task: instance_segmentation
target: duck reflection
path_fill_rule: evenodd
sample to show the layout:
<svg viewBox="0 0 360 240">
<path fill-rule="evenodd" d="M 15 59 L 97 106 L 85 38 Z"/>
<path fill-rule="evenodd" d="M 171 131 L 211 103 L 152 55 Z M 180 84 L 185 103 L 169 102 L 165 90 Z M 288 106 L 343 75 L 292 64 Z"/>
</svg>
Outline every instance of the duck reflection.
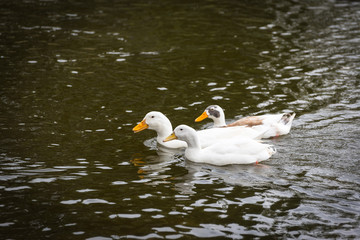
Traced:
<svg viewBox="0 0 360 240">
<path fill-rule="evenodd" d="M 137 154 L 133 156 L 131 162 L 134 166 L 139 167 L 138 172 L 139 178 L 144 179 L 149 179 L 148 183 L 154 184 L 167 183 L 173 178 L 173 174 L 171 173 L 172 165 L 177 164 L 183 160 L 179 158 L 183 154 L 183 150 L 170 149 L 162 146 L 156 145 L 156 139 L 153 147 L 154 141 L 148 141 L 146 144 L 152 149 L 156 150 L 156 154 L 147 155 L 143 155 Z"/>
<path fill-rule="evenodd" d="M 194 163 L 190 161 L 185 161 L 184 167 L 187 169 L 187 174 L 182 177 L 182 181 L 175 184 L 177 190 L 182 194 L 195 194 L 197 185 L 212 184 L 225 183 L 226 185 L 230 185 L 234 186 L 236 185 L 249 187 L 252 186 L 259 186 L 270 185 L 273 180 L 272 175 L 274 174 L 274 170 L 271 166 L 262 164 L 240 165 L 235 165 L 219 166 L 204 164 Z"/>
</svg>

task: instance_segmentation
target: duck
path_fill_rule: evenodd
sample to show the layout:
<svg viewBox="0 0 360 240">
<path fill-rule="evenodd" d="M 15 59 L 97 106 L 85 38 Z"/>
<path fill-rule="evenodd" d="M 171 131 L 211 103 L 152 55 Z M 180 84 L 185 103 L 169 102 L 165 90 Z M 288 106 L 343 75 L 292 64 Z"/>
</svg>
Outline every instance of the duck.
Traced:
<svg viewBox="0 0 360 240">
<path fill-rule="evenodd" d="M 164 142 L 169 142 L 179 140 L 185 141 L 188 145 L 185 151 L 185 158 L 193 162 L 204 163 L 220 166 L 234 164 L 252 164 L 267 160 L 277 151 L 272 145 L 262 143 L 256 140 L 247 138 L 240 136 L 219 141 L 205 148 L 201 148 L 200 140 L 196 131 L 192 128 L 186 125 L 178 125 L 168 137 L 164 139 Z"/>
<path fill-rule="evenodd" d="M 156 111 L 152 111 L 147 113 L 141 122 L 132 129 L 134 133 L 140 132 L 146 129 L 155 130 L 157 134 L 156 140 L 158 145 L 171 149 L 187 148 L 187 143 L 181 140 L 176 140 L 169 142 L 162 141 L 173 132 L 172 125 L 170 121 L 163 113 Z M 238 126 L 240 127 L 228 128 L 214 128 L 197 131 L 200 141 L 201 147 L 205 147 L 209 146 L 220 139 L 224 139 L 231 138 L 237 136 L 242 136 L 247 138 L 256 139 L 260 139 L 263 133 L 248 127 L 244 126 Z"/>
<path fill-rule="evenodd" d="M 225 119 L 225 115 L 223 109 L 218 105 L 209 105 L 200 116 L 195 119 L 195 122 L 199 122 L 207 118 L 212 119 L 214 123 L 213 127 L 226 127 L 243 126 L 247 126 L 252 128 L 260 132 L 267 130 L 264 134 L 262 138 L 267 138 L 274 137 L 287 134 L 290 132 L 293 120 L 296 114 L 294 112 L 290 113 L 272 114 L 245 117 L 238 120 L 229 124 L 226 124 Z"/>
</svg>

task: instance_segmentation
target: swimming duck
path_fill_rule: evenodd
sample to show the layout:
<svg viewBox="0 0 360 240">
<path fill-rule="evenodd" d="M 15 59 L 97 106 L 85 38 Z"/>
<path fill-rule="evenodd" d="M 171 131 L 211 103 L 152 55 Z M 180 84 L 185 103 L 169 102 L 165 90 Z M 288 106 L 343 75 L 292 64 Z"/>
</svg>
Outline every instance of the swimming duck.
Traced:
<svg viewBox="0 0 360 240">
<path fill-rule="evenodd" d="M 217 142 L 208 147 L 201 148 L 199 138 L 196 131 L 192 128 L 186 125 L 180 125 L 175 128 L 173 133 L 166 138 L 163 142 L 169 142 L 177 140 L 182 140 L 186 142 L 188 146 L 185 151 L 185 157 L 189 160 L 194 162 L 211 164 L 216 165 L 241 164 L 246 164 L 257 163 L 268 159 L 276 152 L 275 148 L 270 145 L 261 143 L 252 139 L 241 137 L 236 137 L 229 139 L 225 139 Z"/>
<path fill-rule="evenodd" d="M 169 142 L 163 142 L 164 139 L 171 134 L 173 130 L 172 125 L 170 121 L 165 115 L 160 112 L 156 111 L 151 111 L 145 115 L 144 119 L 136 126 L 132 130 L 136 133 L 148 129 L 155 130 L 157 133 L 157 143 L 165 147 L 173 149 L 183 148 L 187 147 L 186 142 L 180 140 L 176 140 Z M 206 147 L 221 139 L 231 138 L 235 136 L 240 136 L 247 137 L 253 139 L 260 139 L 263 133 L 260 132 L 248 127 L 240 126 L 233 128 L 216 128 L 201 130 L 197 132 L 200 140 L 201 147 Z"/>
<path fill-rule="evenodd" d="M 224 127 L 245 126 L 252 127 L 252 128 L 261 132 L 265 129 L 269 129 L 263 134 L 263 138 L 267 138 L 282 135 L 288 134 L 291 128 L 292 122 L 296 114 L 294 113 L 273 114 L 256 116 L 251 116 L 242 118 L 230 124 L 226 124 L 225 119 L 225 115 L 223 110 L 220 106 L 216 105 L 209 105 L 205 110 L 199 117 L 195 119 L 195 122 L 198 122 L 208 118 L 212 119 L 214 122 L 214 127 Z"/>
</svg>

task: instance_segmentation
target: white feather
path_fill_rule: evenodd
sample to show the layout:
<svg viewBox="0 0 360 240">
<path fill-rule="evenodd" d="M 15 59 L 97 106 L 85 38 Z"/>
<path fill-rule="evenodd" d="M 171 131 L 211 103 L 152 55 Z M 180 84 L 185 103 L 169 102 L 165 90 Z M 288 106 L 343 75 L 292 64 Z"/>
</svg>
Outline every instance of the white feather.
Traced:
<svg viewBox="0 0 360 240">
<path fill-rule="evenodd" d="M 240 164 L 248 164 L 260 162 L 268 159 L 276 152 L 272 146 L 267 144 L 263 144 L 256 140 L 240 136 L 222 140 L 215 143 L 208 147 L 201 148 L 200 144 L 200 140 L 196 131 L 192 128 L 186 125 L 180 125 L 175 128 L 174 133 L 177 138 L 186 142 L 188 146 L 185 151 L 185 157 L 191 161 L 201 163 L 207 163 L 217 165 Z"/>
</svg>

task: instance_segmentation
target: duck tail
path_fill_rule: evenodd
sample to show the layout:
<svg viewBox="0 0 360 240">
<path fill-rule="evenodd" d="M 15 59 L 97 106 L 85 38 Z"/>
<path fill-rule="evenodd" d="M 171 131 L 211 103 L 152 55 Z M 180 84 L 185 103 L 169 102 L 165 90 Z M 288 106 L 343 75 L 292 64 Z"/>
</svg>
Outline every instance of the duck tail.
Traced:
<svg viewBox="0 0 360 240">
<path fill-rule="evenodd" d="M 277 152 L 276 148 L 272 145 L 269 145 L 268 150 L 268 151 L 270 155 L 271 156 Z"/>
<path fill-rule="evenodd" d="M 294 118 L 296 114 L 297 113 L 294 112 L 290 113 L 284 113 L 280 120 L 280 122 L 284 124 L 285 125 L 291 124 L 289 125 L 291 125 Z"/>
</svg>

